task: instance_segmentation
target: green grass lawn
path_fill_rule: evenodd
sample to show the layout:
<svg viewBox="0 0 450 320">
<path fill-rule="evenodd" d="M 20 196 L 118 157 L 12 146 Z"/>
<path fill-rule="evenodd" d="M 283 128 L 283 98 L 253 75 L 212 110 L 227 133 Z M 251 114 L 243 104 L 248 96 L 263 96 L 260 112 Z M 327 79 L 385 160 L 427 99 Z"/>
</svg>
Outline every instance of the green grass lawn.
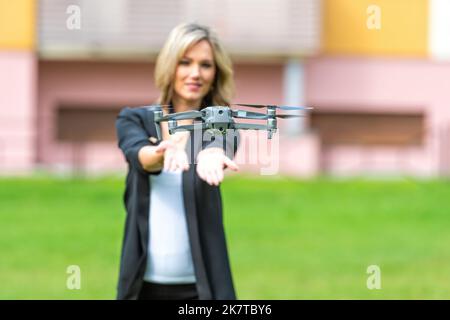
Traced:
<svg viewBox="0 0 450 320">
<path fill-rule="evenodd" d="M 411 180 L 379 181 L 356 179 L 342 181 L 326 179 L 303 181 L 287 178 L 234 177 L 227 177 L 222 186 L 224 205 L 224 218 L 235 285 L 239 299 L 450 299 L 450 183 L 445 181 L 415 181 Z M 125 216 L 122 201 L 124 182 L 123 178 L 65 179 L 37 177 L 31 178 L 0 178 L 0 299 L 114 299 L 123 228 Z M 70 264 L 81 267 L 81 290 L 70 290 L 66 288 L 67 268 Z M 365 272 L 370 264 L 381 267 L 381 290 L 369 290 L 365 284 L 369 275 Z"/>
</svg>

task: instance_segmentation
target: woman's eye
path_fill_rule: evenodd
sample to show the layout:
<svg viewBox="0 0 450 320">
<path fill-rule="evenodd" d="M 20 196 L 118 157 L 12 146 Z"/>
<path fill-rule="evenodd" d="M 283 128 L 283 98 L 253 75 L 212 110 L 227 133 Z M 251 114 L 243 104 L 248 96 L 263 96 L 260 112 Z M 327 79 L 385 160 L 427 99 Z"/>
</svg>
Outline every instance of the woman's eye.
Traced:
<svg viewBox="0 0 450 320">
<path fill-rule="evenodd" d="M 205 68 L 209 68 L 213 66 L 212 65 L 208 63 L 206 63 L 204 64 L 201 65 Z"/>
<path fill-rule="evenodd" d="M 182 60 L 178 63 L 181 65 L 189 65 L 190 62 L 186 60 Z"/>
</svg>

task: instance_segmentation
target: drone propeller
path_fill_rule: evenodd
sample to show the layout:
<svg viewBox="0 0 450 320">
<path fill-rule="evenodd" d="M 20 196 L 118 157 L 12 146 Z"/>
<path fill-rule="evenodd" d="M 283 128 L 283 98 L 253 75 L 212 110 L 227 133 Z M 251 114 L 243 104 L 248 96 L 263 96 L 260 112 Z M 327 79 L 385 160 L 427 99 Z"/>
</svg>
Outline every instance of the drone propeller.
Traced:
<svg viewBox="0 0 450 320">
<path fill-rule="evenodd" d="M 188 111 L 171 114 L 166 115 L 162 117 L 160 121 L 175 120 L 194 119 L 200 118 L 204 115 L 203 114 L 201 111 L 197 111 L 193 110 L 192 111 Z"/>
<path fill-rule="evenodd" d="M 156 107 L 164 109 L 168 109 L 172 106 L 170 105 L 166 105 L 154 104 L 149 106 L 150 107 Z"/>
<path fill-rule="evenodd" d="M 305 107 L 289 106 L 285 106 L 269 105 L 251 104 L 243 104 L 237 103 L 233 105 L 235 105 L 251 107 L 260 108 L 274 108 L 284 110 L 306 110 L 313 109 L 313 107 Z"/>
<path fill-rule="evenodd" d="M 273 116 L 261 113 L 253 112 L 242 110 L 231 110 L 232 112 L 232 116 L 236 118 L 250 119 L 259 120 L 264 120 L 276 118 L 286 119 L 287 118 L 292 118 L 303 117 L 303 115 L 285 115 L 283 114 L 279 115 L 275 115 Z"/>
</svg>

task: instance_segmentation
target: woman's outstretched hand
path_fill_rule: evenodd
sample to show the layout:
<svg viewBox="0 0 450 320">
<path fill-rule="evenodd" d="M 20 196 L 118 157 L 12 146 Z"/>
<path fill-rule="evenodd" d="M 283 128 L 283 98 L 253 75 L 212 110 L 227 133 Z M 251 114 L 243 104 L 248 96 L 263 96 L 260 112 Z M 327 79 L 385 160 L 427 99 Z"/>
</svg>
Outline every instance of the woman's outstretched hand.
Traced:
<svg viewBox="0 0 450 320">
<path fill-rule="evenodd" d="M 197 157 L 197 173 L 201 179 L 205 181 L 211 185 L 217 186 L 223 181 L 224 175 L 224 171 L 227 167 L 234 171 L 238 171 L 239 169 L 236 163 L 226 156 L 222 148 L 209 148 L 204 150 L 200 151 Z"/>
<path fill-rule="evenodd" d="M 155 152 L 164 154 L 164 165 L 163 170 L 168 171 L 176 171 L 180 169 L 185 171 L 189 169 L 189 162 L 187 154 L 185 150 L 178 145 L 175 141 L 171 140 L 164 140 L 156 147 Z"/>
</svg>

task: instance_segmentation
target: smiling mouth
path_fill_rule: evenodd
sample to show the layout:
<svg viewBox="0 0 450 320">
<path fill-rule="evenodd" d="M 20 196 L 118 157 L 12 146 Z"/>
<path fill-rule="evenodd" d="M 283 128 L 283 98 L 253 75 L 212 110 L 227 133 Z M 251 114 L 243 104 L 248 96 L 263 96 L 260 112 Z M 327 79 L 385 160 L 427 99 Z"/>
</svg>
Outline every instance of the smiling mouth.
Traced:
<svg viewBox="0 0 450 320">
<path fill-rule="evenodd" d="M 200 84 L 186 84 L 186 87 L 188 91 L 193 92 L 200 92 L 201 90 L 202 85 Z"/>
</svg>

